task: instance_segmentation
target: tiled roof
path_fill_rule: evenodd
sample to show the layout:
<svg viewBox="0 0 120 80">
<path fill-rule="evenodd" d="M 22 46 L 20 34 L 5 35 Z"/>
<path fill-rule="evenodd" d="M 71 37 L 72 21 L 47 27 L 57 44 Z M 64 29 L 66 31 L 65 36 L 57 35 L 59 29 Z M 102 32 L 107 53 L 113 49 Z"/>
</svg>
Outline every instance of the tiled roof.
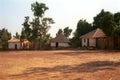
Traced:
<svg viewBox="0 0 120 80">
<path fill-rule="evenodd" d="M 94 30 L 90 32 L 89 32 L 86 34 L 81 36 L 80 38 L 95 38 L 106 37 L 105 33 L 99 28 L 98 28 Z"/>
<path fill-rule="evenodd" d="M 12 38 L 14 39 L 8 40 L 8 43 L 19 43 L 20 41 L 20 39 Z"/>
<path fill-rule="evenodd" d="M 52 38 L 51 42 L 69 42 L 69 40 L 62 34 L 57 35 L 53 40 Z"/>
</svg>

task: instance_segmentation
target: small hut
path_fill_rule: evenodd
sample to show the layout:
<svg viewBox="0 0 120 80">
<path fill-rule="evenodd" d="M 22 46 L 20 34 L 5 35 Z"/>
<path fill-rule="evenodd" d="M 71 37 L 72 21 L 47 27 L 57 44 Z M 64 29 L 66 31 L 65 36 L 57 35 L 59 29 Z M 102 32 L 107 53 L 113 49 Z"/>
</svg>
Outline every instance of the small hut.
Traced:
<svg viewBox="0 0 120 80">
<path fill-rule="evenodd" d="M 24 39 L 23 41 L 22 39 L 21 48 L 24 49 L 30 49 L 31 43 L 31 42 L 26 39 Z"/>
<path fill-rule="evenodd" d="M 21 49 L 21 44 L 20 39 L 12 38 L 14 39 L 9 40 L 8 43 L 8 48 L 11 49 Z"/>
<path fill-rule="evenodd" d="M 98 28 L 92 31 L 87 33 L 88 34 L 83 35 L 80 37 L 82 40 L 82 47 L 91 47 L 104 48 L 106 47 L 106 38 L 104 37 L 106 37 L 105 33 L 100 29 Z"/>
<path fill-rule="evenodd" d="M 51 42 L 50 46 L 53 48 L 67 48 L 71 45 L 69 45 L 69 40 L 62 34 L 58 34 L 55 38 L 51 40 Z"/>
</svg>

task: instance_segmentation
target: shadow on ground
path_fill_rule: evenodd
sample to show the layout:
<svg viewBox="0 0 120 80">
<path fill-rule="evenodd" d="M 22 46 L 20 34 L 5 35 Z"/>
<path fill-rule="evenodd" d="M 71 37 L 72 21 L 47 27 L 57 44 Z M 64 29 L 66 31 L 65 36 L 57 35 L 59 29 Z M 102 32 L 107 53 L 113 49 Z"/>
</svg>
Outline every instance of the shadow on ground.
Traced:
<svg viewBox="0 0 120 80">
<path fill-rule="evenodd" d="M 77 65 L 69 65 L 57 66 L 50 68 L 49 68 L 41 67 L 43 68 L 39 67 L 33 67 L 29 68 L 24 71 L 23 72 L 23 73 L 16 75 L 11 75 L 14 76 L 22 76 L 22 75 L 26 76 L 26 75 L 39 73 L 40 75 L 44 75 L 50 73 L 50 72 L 54 72 L 69 73 L 75 73 L 90 72 L 94 72 L 104 70 L 115 70 L 116 68 L 114 67 L 119 67 L 120 66 L 120 62 L 106 61 L 93 61 L 95 62 L 90 62 Z"/>
<path fill-rule="evenodd" d="M 105 54 L 109 53 L 110 55 L 110 52 L 113 53 L 111 52 L 116 53 L 120 53 L 119 51 L 111 51 L 99 50 L 101 51 L 95 50 L 93 50 L 89 51 L 91 50 L 87 51 L 82 50 L 82 51 L 69 52 L 59 52 L 54 54 L 63 55 L 72 56 L 76 55 L 87 54 L 92 54 L 97 53 L 98 54 L 107 53 Z"/>
</svg>

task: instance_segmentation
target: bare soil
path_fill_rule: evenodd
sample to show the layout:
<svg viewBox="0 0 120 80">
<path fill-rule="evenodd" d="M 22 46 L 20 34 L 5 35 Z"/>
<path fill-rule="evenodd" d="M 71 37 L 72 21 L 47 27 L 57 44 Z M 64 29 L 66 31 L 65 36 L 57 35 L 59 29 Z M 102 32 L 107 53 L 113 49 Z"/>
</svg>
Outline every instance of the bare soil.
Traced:
<svg viewBox="0 0 120 80">
<path fill-rule="evenodd" d="M 112 51 L 94 50 L 54 50 L 52 51 L 6 51 L 0 52 L 0 80 L 120 80 L 120 52 L 118 51 Z"/>
</svg>

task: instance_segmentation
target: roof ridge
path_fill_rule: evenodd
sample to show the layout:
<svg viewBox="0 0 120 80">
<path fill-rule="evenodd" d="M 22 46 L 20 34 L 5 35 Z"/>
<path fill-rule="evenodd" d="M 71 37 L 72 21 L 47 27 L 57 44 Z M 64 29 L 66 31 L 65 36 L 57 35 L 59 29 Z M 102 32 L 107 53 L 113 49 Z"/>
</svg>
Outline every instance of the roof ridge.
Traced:
<svg viewBox="0 0 120 80">
<path fill-rule="evenodd" d="M 95 31 L 94 36 L 93 34 L 93 39 L 95 35 L 99 29 L 98 27 Z"/>
</svg>

